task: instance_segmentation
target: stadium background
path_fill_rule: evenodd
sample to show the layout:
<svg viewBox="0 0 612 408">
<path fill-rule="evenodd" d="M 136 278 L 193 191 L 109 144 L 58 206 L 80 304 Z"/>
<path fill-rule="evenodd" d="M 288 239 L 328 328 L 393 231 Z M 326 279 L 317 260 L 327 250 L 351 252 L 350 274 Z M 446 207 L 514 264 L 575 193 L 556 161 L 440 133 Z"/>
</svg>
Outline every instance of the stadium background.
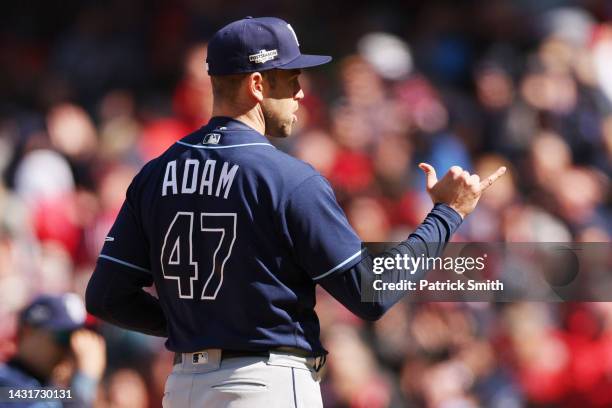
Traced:
<svg viewBox="0 0 612 408">
<path fill-rule="evenodd" d="M 226 22 L 248 15 L 276 15 L 289 21 L 299 35 L 302 51 L 334 55 L 332 65 L 304 73 L 302 83 L 306 94 L 295 136 L 276 145 L 310 163 L 330 179 L 348 218 L 364 241 L 392 241 L 406 236 L 431 207 L 416 163 L 426 159 L 442 174 L 454 163 L 484 176 L 503 163 L 511 171 L 490 189 L 454 239 L 458 241 L 534 242 L 549 241 L 609 241 L 612 231 L 610 180 L 612 157 L 612 2 L 604 0 L 371 2 L 211 1 L 82 1 L 46 2 L 41 0 L 3 3 L 0 22 L 0 362 L 13 353 L 17 311 L 39 293 L 73 291 L 82 295 L 102 242 L 122 202 L 126 187 L 138 168 L 183 135 L 207 122 L 211 106 L 210 84 L 204 69 L 206 39 Z M 322 324 L 323 341 L 331 353 L 322 389 L 326 407 L 612 407 L 612 304 L 476 303 L 403 304 L 392 309 L 380 322 L 366 325 L 321 291 L 317 308 Z M 108 364 L 104 382 L 100 385 L 97 407 L 158 407 L 171 360 L 161 340 L 100 325 L 108 346 Z"/>
</svg>

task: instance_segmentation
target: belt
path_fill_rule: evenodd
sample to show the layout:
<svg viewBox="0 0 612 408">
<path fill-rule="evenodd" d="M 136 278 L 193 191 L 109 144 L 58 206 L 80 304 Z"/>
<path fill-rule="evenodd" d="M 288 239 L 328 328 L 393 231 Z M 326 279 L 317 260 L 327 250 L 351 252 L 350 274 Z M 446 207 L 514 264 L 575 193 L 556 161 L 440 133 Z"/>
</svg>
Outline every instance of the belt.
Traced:
<svg viewBox="0 0 612 408">
<path fill-rule="evenodd" d="M 225 350 L 222 350 L 221 355 L 221 360 L 232 358 L 247 357 L 269 357 L 269 351 L 261 351 L 257 352 L 253 351 L 226 350 Z M 173 364 L 178 364 L 182 363 L 182 353 L 176 352 L 174 355 L 174 359 Z"/>
<path fill-rule="evenodd" d="M 269 357 L 271 351 L 253 351 L 231 350 L 221 350 L 221 360 L 233 358 L 248 357 Z M 326 362 L 326 355 L 320 355 L 322 356 L 312 357 L 314 359 L 313 368 L 317 373 L 325 364 Z M 182 363 L 183 353 L 175 352 L 173 362 L 174 365 Z"/>
</svg>

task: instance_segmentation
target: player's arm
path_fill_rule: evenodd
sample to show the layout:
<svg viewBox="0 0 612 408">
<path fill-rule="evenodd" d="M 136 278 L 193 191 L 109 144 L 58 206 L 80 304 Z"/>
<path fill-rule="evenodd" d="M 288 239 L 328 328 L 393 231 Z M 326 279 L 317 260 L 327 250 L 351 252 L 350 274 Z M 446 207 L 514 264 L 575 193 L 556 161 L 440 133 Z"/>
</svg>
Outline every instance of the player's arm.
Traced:
<svg viewBox="0 0 612 408">
<path fill-rule="evenodd" d="M 114 224 L 109 233 L 86 291 L 86 306 L 89 313 L 101 319 L 118 326 L 151 335 L 163 337 L 167 336 L 166 320 L 158 299 L 146 292 L 143 288 L 151 286 L 153 282 L 153 278 L 149 265 L 147 240 L 144 235 L 142 227 L 132 204 L 133 184 L 128 191 L 126 199 Z"/>
<path fill-rule="evenodd" d="M 291 196 L 287 206 L 288 231 L 290 237 L 295 237 L 293 245 L 298 262 L 308 271 L 325 271 L 311 274 L 312 279 L 323 286 L 328 292 L 355 314 L 365 319 L 374 320 L 379 318 L 406 293 L 401 291 L 376 291 L 375 298 L 362 301 L 362 287 L 371 287 L 370 280 L 381 279 L 385 282 L 395 282 L 420 276 L 426 270 L 419 270 L 415 275 L 406 270 L 393 270 L 377 276 L 373 271 L 373 257 L 360 248 L 361 244 L 338 205 L 329 186 L 314 177 L 301 184 Z M 427 176 L 427 190 L 435 204 L 434 208 L 410 237 L 389 252 L 416 258 L 422 254 L 428 257 L 438 257 L 464 217 L 473 210 L 483 191 L 505 172 L 504 167 L 483 181 L 455 166 L 438 182 L 434 170 L 431 166 L 422 163 L 421 167 Z"/>
<path fill-rule="evenodd" d="M 89 282 L 86 293 L 86 306 L 89 313 L 116 326 L 154 336 L 167 337 L 166 320 L 158 300 L 142 289 L 146 286 L 151 286 L 152 281 L 144 275 L 131 271 L 129 267 L 123 267 L 104 259 L 99 259 L 95 270 Z"/>
<path fill-rule="evenodd" d="M 430 165 L 422 163 L 419 167 L 424 171 L 427 178 L 427 191 L 435 205 L 423 222 L 406 240 L 382 255 L 394 257 L 397 255 L 415 258 L 423 255 L 427 257 L 436 257 L 441 255 L 448 241 L 460 225 L 463 218 L 473 211 L 483 192 L 506 172 L 503 166 L 486 179 L 481 181 L 478 175 L 471 175 L 457 166 L 453 166 L 443 178 L 438 181 L 435 170 Z M 367 320 L 377 320 L 406 294 L 402 291 L 373 291 L 364 296 L 362 288 L 372 288 L 374 280 L 379 280 L 383 283 L 394 283 L 402 281 L 419 279 L 428 269 L 421 267 L 414 271 L 401 268 L 388 270 L 383 274 L 378 275 L 373 272 L 374 257 L 368 254 L 343 273 L 339 273 L 323 278 L 319 282 L 328 292 L 354 313 Z"/>
<path fill-rule="evenodd" d="M 353 266 L 343 272 L 330 275 L 317 281 L 325 290 L 346 307 L 362 319 L 369 320 L 377 320 L 407 293 L 403 291 L 371 291 L 365 295 L 362 288 L 372 288 L 374 280 L 378 280 L 384 283 L 392 283 L 421 278 L 427 270 L 421 267 L 414 270 L 400 268 L 387 270 L 382 274 L 374 274 L 374 256 L 364 252 L 363 258 Z M 453 209 L 446 204 L 436 204 L 419 227 L 406 240 L 379 256 L 392 257 L 405 255 L 411 258 L 416 258 L 422 255 L 426 257 L 436 257 L 440 256 L 452 235 L 458 228 L 462 221 L 461 216 Z"/>
</svg>

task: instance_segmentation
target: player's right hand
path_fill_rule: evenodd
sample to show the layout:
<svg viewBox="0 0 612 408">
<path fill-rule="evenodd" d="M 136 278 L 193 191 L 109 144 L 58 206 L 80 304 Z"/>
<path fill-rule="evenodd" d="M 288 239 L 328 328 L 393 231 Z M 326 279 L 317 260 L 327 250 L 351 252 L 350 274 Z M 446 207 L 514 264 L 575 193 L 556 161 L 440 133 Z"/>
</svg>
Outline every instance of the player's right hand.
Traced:
<svg viewBox="0 0 612 408">
<path fill-rule="evenodd" d="M 435 169 L 430 165 L 426 163 L 420 163 L 419 168 L 426 174 L 426 185 L 427 191 L 434 203 L 444 203 L 448 205 L 456 211 L 464 218 L 474 210 L 483 192 L 506 172 L 506 167 L 502 166 L 490 176 L 483 180 L 476 174 L 472 175 L 458 166 L 452 166 L 442 179 L 438 180 Z"/>
</svg>

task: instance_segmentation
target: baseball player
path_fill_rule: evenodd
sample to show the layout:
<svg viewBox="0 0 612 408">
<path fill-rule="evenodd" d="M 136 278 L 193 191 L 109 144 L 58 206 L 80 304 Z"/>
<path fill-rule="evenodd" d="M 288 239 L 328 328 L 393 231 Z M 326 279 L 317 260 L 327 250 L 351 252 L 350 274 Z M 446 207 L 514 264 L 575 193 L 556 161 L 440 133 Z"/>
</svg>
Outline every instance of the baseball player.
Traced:
<svg viewBox="0 0 612 408">
<path fill-rule="evenodd" d="M 326 352 L 319 340 L 319 325 L 315 310 L 315 284 L 319 284 L 359 317 L 374 321 L 401 298 L 401 294 L 379 293 L 368 302 L 361 302 L 361 283 L 374 279 L 372 256 L 367 253 L 338 205 L 328 181 L 307 164 L 275 149 L 267 137 L 288 137 L 296 120 L 295 112 L 304 95 L 299 82 L 300 70 L 329 62 L 332 57 L 301 54 L 297 35 L 289 24 L 279 18 L 245 18 L 221 28 L 209 42 L 207 64 L 213 87 L 214 100 L 213 117 L 207 125 L 178 141 L 164 153 L 144 166 L 128 188 L 126 199 L 104 245 L 87 290 L 86 302 L 89 312 L 122 327 L 168 338 L 165 346 L 176 353 L 174 368 L 166 383 L 164 402 L 165 407 L 321 407 L 322 403 L 317 373 L 325 360 Z M 505 172 L 503 168 L 484 181 L 454 166 L 439 182 L 431 165 L 420 164 L 427 177 L 427 189 L 436 205 L 412 235 L 394 250 L 400 254 L 437 256 L 463 219 L 474 208 L 483 190 Z M 401 280 L 408 272 L 401 270 L 375 277 L 389 282 Z M 141 288 L 154 284 L 159 298 L 151 296 Z"/>
</svg>

